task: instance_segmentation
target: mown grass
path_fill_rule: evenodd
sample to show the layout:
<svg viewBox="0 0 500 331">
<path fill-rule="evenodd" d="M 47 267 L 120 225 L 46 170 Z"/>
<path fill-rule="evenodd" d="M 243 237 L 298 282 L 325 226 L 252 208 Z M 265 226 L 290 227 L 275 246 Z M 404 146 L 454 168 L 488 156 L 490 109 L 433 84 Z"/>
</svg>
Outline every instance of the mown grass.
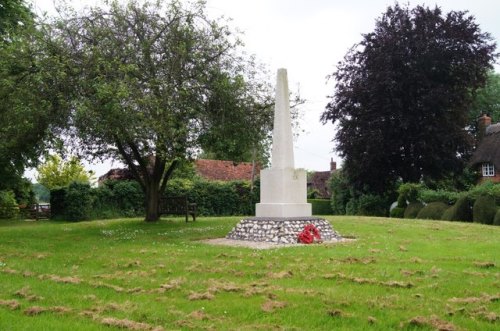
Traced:
<svg viewBox="0 0 500 331">
<path fill-rule="evenodd" d="M 342 244 L 305 246 L 263 250 L 207 245 L 198 240 L 225 236 L 238 221 L 238 217 L 223 218 L 201 218 L 198 222 L 186 224 L 181 218 L 163 219 L 155 224 L 147 224 L 138 219 L 83 222 L 79 223 L 0 221 L 0 330 L 178 330 L 182 329 L 247 330 L 498 330 L 500 326 L 500 277 L 499 268 L 500 228 L 475 224 L 354 217 L 327 217 L 342 235 L 357 237 L 357 241 Z"/>
</svg>

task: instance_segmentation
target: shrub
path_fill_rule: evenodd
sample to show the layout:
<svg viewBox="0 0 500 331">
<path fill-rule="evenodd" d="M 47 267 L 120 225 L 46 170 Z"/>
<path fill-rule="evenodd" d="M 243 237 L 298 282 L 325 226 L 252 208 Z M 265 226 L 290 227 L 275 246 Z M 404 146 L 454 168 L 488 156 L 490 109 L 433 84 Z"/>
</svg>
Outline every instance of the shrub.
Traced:
<svg viewBox="0 0 500 331">
<path fill-rule="evenodd" d="M 424 219 L 441 220 L 441 218 L 444 212 L 448 209 L 448 205 L 442 202 L 431 202 L 422 208 L 419 212 L 417 216 L 418 219 Z"/>
<path fill-rule="evenodd" d="M 500 208 L 498 208 L 496 213 L 495 216 L 493 223 L 495 225 L 496 225 L 500 226 Z"/>
<path fill-rule="evenodd" d="M 386 198 L 377 195 L 371 194 L 362 194 L 357 200 L 357 214 L 367 216 L 387 216 L 388 212 L 388 207 L 389 203 Z"/>
<path fill-rule="evenodd" d="M 411 202 L 406 208 L 404 214 L 404 218 L 407 219 L 415 219 L 420 211 L 424 206 L 421 202 Z"/>
<path fill-rule="evenodd" d="M 494 198 L 496 202 L 496 204 L 500 204 L 500 183 L 494 183 L 490 181 L 486 181 L 480 185 L 476 186 L 469 191 L 468 194 L 470 199 L 475 200 L 481 196 L 490 196 Z"/>
<path fill-rule="evenodd" d="M 6 219 L 13 218 L 17 217 L 19 213 L 19 209 L 18 205 L 16 201 L 14 192 L 9 190 L 10 191 L 0 191 L 0 219 Z"/>
<path fill-rule="evenodd" d="M 422 188 L 422 184 L 410 183 L 404 183 L 399 186 L 398 190 L 399 196 L 400 196 L 405 200 L 410 202 L 410 203 L 418 201 L 419 193 Z"/>
<path fill-rule="evenodd" d="M 129 217 L 141 215 L 144 213 L 144 194 L 138 182 L 134 181 L 123 180 L 121 181 L 117 181 L 113 187 L 112 191 L 115 205 L 118 210 L 120 211 L 123 216 Z"/>
<path fill-rule="evenodd" d="M 393 218 L 404 218 L 404 216 L 405 208 L 397 206 L 398 207 L 393 208 L 390 213 L 390 217 Z"/>
<path fill-rule="evenodd" d="M 324 199 L 308 199 L 307 201 L 312 204 L 312 214 L 315 215 L 331 215 L 332 211 L 331 207 L 330 200 Z"/>
<path fill-rule="evenodd" d="M 459 221 L 472 222 L 472 210 L 470 200 L 467 196 L 461 196 L 453 206 L 442 215 L 442 220 L 453 221 Z"/>
<path fill-rule="evenodd" d="M 77 221 L 90 219 L 92 210 L 93 198 L 90 186 L 89 184 L 74 182 L 69 185 L 66 193 L 65 200 L 65 210 L 64 217 L 68 220 L 73 221 Z"/>
<path fill-rule="evenodd" d="M 446 204 L 454 204 L 458 199 L 460 195 L 458 192 L 448 191 L 442 190 L 438 190 L 422 189 L 419 193 L 420 200 L 426 203 L 437 202 L 442 202 Z"/>
<path fill-rule="evenodd" d="M 352 189 L 347 178 L 342 170 L 338 170 L 331 175 L 330 182 L 330 187 L 332 194 L 331 199 L 331 203 L 332 211 L 334 215 L 343 215 L 347 214 L 351 215 L 356 214 L 357 208 L 353 208 L 353 203 L 349 203 L 353 198 Z"/>
<path fill-rule="evenodd" d="M 65 204 L 66 198 L 67 188 L 58 188 L 50 190 L 50 194 L 51 214 L 51 219 L 62 219 L 64 218 L 65 210 Z"/>
<path fill-rule="evenodd" d="M 473 222 L 485 224 L 493 224 L 494 219 L 497 211 L 497 208 L 494 197 L 489 195 L 480 195 L 476 200 L 473 206 Z"/>
</svg>

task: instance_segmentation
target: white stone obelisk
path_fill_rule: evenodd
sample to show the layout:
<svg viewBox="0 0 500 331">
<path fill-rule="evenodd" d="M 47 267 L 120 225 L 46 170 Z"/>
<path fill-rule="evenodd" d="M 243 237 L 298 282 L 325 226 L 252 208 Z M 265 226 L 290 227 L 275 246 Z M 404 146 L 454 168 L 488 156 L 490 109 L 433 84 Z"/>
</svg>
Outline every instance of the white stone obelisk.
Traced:
<svg viewBox="0 0 500 331">
<path fill-rule="evenodd" d="M 276 91 L 273 135 L 272 158 L 271 168 L 263 169 L 260 174 L 260 203 L 256 204 L 256 217 L 276 217 L 280 218 L 297 217 L 309 217 L 313 214 L 311 204 L 307 203 L 307 178 L 305 169 L 294 169 L 293 139 L 289 103 L 289 95 L 287 73 L 286 69 L 278 69 Z"/>
</svg>

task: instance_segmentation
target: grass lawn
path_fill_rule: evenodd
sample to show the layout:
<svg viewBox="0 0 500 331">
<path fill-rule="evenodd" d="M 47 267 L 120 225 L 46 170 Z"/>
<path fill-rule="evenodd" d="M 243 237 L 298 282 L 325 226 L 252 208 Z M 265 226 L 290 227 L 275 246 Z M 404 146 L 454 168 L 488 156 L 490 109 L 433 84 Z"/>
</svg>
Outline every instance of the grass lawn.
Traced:
<svg viewBox="0 0 500 331">
<path fill-rule="evenodd" d="M 138 219 L 131 219 L 74 223 L 43 221 L 36 222 L 0 221 L 0 330 L 179 330 L 184 329 L 213 330 L 500 330 L 500 227 L 473 224 L 360 217 L 327 217 L 342 235 L 357 237 L 355 242 L 333 245 L 320 245 L 261 250 L 206 245 L 198 240 L 225 236 L 238 221 L 238 217 L 222 218 L 200 218 L 198 222 L 186 224 L 182 218 L 163 219 L 155 224 L 147 224 Z"/>
</svg>

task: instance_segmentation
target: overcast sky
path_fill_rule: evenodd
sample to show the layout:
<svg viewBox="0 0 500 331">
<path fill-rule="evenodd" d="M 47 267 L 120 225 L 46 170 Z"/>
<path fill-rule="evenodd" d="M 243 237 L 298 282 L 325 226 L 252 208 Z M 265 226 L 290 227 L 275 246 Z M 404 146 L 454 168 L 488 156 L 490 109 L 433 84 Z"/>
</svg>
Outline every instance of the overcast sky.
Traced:
<svg viewBox="0 0 500 331">
<path fill-rule="evenodd" d="M 333 82 L 327 82 L 326 77 L 334 71 L 337 63 L 342 60 L 347 51 L 352 45 L 361 41 L 361 34 L 373 31 L 376 19 L 390 6 L 396 2 L 387 0 L 207 0 L 207 8 L 210 16 L 215 17 L 224 16 L 232 19 L 231 25 L 245 33 L 242 37 L 247 52 L 252 53 L 274 73 L 279 68 L 287 68 L 290 88 L 296 90 L 300 85 L 300 96 L 308 101 L 302 106 L 303 118 L 300 126 L 305 132 L 301 133 L 294 146 L 296 167 L 320 171 L 329 169 L 330 157 L 341 164 L 339 157 L 333 152 L 334 146 L 332 139 L 334 135 L 334 128 L 331 124 L 323 125 L 318 120 L 328 101 L 327 96 L 333 94 Z M 433 8 L 436 4 L 446 12 L 453 10 L 467 10 L 473 15 L 483 31 L 489 32 L 497 42 L 500 37 L 500 0 L 443 0 L 425 1 L 403 0 L 402 4 L 409 2 L 412 7 L 422 3 Z M 53 0 L 32 0 L 36 11 L 52 12 Z M 109 170 L 110 164 L 92 166 L 99 176 Z M 73 1 L 67 0 L 76 6 L 97 3 L 97 0 Z M 496 72 L 500 71 L 496 65 Z"/>
</svg>

